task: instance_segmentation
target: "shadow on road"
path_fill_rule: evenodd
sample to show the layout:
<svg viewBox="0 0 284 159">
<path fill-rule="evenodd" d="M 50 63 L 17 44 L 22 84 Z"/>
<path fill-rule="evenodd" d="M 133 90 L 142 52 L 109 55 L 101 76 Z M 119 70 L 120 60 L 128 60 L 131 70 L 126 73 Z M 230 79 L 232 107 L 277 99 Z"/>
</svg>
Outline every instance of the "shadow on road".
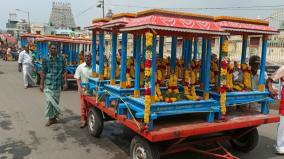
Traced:
<svg viewBox="0 0 284 159">
<path fill-rule="evenodd" d="M 238 157 L 242 159 L 251 159 L 255 158 L 260 159 L 264 159 L 273 158 L 277 156 L 275 153 L 273 146 L 275 144 L 275 140 L 273 140 L 267 137 L 261 136 L 259 138 L 259 143 L 257 147 L 252 151 L 248 153 L 243 153 L 233 149 L 229 143 L 227 142 L 222 143 L 222 144 L 229 152 Z M 196 158 L 201 159 L 208 159 L 211 157 L 201 155 L 194 152 L 189 151 L 185 151 L 187 152 L 184 152 L 168 155 L 162 157 L 162 159 L 173 159 L 171 158 L 180 159 Z"/>
<path fill-rule="evenodd" d="M 12 155 L 13 157 L 13 159 L 23 159 L 31 153 L 32 149 L 32 148 L 29 147 L 29 145 L 22 141 L 13 141 L 12 139 L 8 139 L 3 145 L 0 145 L 0 157 L 3 158 L 7 158 L 6 154 L 7 155 L 9 156 Z"/>
<path fill-rule="evenodd" d="M 8 156 L 12 156 L 13 159 L 24 159 L 24 158 L 29 156 L 34 149 L 35 151 L 40 144 L 39 139 L 37 136 L 35 131 L 29 130 L 28 133 L 29 134 L 31 139 L 31 143 L 27 143 L 21 140 L 17 140 L 10 138 L 4 139 L 6 140 L 2 143 L 0 143 L 0 159 L 4 159 L 10 157 Z"/>
<path fill-rule="evenodd" d="M 75 140 L 71 142 L 78 144 L 81 148 L 85 149 L 86 153 L 90 153 L 93 149 L 92 146 L 100 147 L 100 148 L 113 153 L 115 159 L 123 159 L 128 158 L 127 152 L 129 148 L 130 143 L 129 139 L 129 135 L 123 132 L 123 126 L 119 124 L 111 122 L 106 122 L 104 130 L 100 138 L 96 138 L 91 136 L 87 130 L 87 128 L 81 129 L 79 128 L 80 120 L 80 116 L 77 115 L 69 109 L 65 109 L 63 112 L 64 118 L 59 122 L 61 123 L 51 126 L 53 131 L 56 131 L 56 135 L 52 138 L 60 143 L 64 143 L 71 140 Z"/>
<path fill-rule="evenodd" d="M 230 149 L 229 150 L 238 156 L 243 159 L 250 159 L 254 158 L 261 159 L 276 158 L 278 155 L 274 152 L 276 152 L 273 145 L 277 144 L 276 143 L 276 140 L 265 136 L 259 136 L 259 142 L 256 148 L 252 151 L 248 153 L 241 153 L 234 150 L 230 147 Z M 272 130 L 275 131 L 276 134 L 276 130 Z M 278 157 L 281 158 L 281 156 Z"/>
<path fill-rule="evenodd" d="M 79 129 L 80 117 L 74 113 L 70 109 L 66 109 L 63 111 L 64 117 L 62 120 L 61 124 L 57 124 L 51 127 L 53 131 L 56 131 L 56 135 L 52 138 L 60 143 L 64 143 L 71 140 L 72 142 L 77 144 L 84 149 L 86 153 L 91 153 L 95 148 L 93 147 L 98 147 L 114 154 L 114 158 L 118 159 L 122 159 L 129 158 L 128 153 L 129 155 L 130 142 L 135 133 L 131 130 L 118 123 L 114 121 L 109 121 L 104 123 L 104 129 L 102 134 L 100 138 L 96 138 L 91 136 L 88 131 L 87 128 L 83 129 Z M 235 150 L 231 147 L 229 143 L 225 142 L 223 144 L 232 154 L 245 159 L 253 158 L 264 159 L 275 157 L 275 152 L 273 146 L 275 144 L 275 140 L 264 136 L 260 136 L 259 140 L 259 144 L 256 149 L 247 154 L 239 152 Z M 190 157 L 193 158 L 208 159 L 208 156 L 204 156 L 191 152 L 183 152 L 181 153 L 173 154 L 171 155 L 163 156 L 162 159 L 169 159 L 173 158 L 178 159 L 186 159 Z"/>
<path fill-rule="evenodd" d="M 5 130 L 10 130 L 12 129 L 12 125 L 11 116 L 6 113 L 7 112 L 1 111 L 0 112 L 0 128 L 4 129 Z"/>
</svg>

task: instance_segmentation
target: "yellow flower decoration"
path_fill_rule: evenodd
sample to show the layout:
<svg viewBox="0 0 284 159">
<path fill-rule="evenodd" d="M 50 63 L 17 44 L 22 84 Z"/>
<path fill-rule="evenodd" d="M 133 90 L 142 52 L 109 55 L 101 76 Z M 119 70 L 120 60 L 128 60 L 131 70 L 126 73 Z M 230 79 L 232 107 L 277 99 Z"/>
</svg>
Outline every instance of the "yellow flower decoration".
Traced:
<svg viewBox="0 0 284 159">
<path fill-rule="evenodd" d="M 150 77 L 151 75 L 151 68 L 147 68 L 146 66 L 145 71 L 145 77 Z"/>
<path fill-rule="evenodd" d="M 223 46 L 222 49 L 223 54 L 224 53 L 228 53 L 229 40 L 228 42 L 228 40 L 224 40 Z"/>
<path fill-rule="evenodd" d="M 223 69 L 222 67 L 221 71 L 221 75 L 226 75 L 227 73 L 227 69 Z"/>
<path fill-rule="evenodd" d="M 151 46 L 152 45 L 153 35 L 153 34 L 149 32 L 147 33 L 146 34 L 146 46 Z"/>
</svg>

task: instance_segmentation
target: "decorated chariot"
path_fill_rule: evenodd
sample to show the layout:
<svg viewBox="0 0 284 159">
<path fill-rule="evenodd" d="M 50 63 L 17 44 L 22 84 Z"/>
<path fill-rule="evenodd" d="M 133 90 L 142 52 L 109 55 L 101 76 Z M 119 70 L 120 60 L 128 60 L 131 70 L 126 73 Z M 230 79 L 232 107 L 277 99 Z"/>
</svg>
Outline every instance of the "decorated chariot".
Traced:
<svg viewBox="0 0 284 159">
<path fill-rule="evenodd" d="M 205 143 L 216 143 L 220 141 L 229 140 L 234 148 L 246 152 L 251 151 L 257 144 L 258 136 L 256 127 L 262 124 L 277 122 L 280 117 L 269 114 L 268 104 L 274 101 L 265 89 L 264 77 L 267 40 L 268 35 L 277 33 L 277 31 L 268 26 L 267 22 L 256 20 L 232 17 L 215 17 L 196 14 L 153 9 L 135 13 L 124 13 L 115 15 L 110 19 L 94 19 L 92 25 L 86 28 L 92 31 L 92 74 L 87 83 L 82 83 L 84 90 L 84 100 L 88 108 L 88 122 L 90 133 L 97 137 L 102 133 L 104 120 L 111 118 L 116 120 L 139 134 L 132 139 L 130 153 L 131 158 L 159 158 L 160 154 L 167 154 L 186 150 L 190 150 L 219 158 L 236 158 L 218 144 L 214 149 L 206 150 L 199 146 Z M 251 89 L 250 68 L 244 59 L 246 58 L 247 36 L 256 34 L 263 36 L 259 84 L 258 90 Z M 241 69 L 243 80 L 238 83 L 233 82 L 232 66 L 227 57 L 228 53 L 228 38 L 234 35 L 243 35 L 243 41 Z M 259 103 L 262 111 L 248 110 L 241 112 L 234 109 L 228 111 L 229 106 L 243 106 L 252 103 Z M 110 64 L 105 61 L 105 34 L 111 34 L 111 55 Z M 213 60 L 212 45 L 217 40 L 219 44 L 219 60 Z M 166 55 L 165 42 L 170 38 L 170 55 Z M 215 150 L 223 150 L 225 154 L 218 154 Z M 100 69 L 95 68 L 97 63 Z"/>
</svg>

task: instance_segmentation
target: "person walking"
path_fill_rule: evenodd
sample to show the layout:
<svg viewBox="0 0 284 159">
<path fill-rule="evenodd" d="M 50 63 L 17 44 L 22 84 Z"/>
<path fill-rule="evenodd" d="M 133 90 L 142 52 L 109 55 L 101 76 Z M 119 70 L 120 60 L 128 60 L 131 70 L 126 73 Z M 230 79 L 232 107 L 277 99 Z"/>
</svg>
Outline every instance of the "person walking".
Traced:
<svg viewBox="0 0 284 159">
<path fill-rule="evenodd" d="M 49 54 L 44 60 L 43 58 L 42 65 L 43 76 L 41 79 L 40 86 L 40 90 L 45 93 L 47 103 L 46 104 L 45 116 L 48 118 L 48 123 L 47 121 L 46 126 L 49 126 L 58 122 L 57 120 L 59 116 L 61 113 L 59 106 L 60 95 L 62 86 L 63 86 L 65 91 L 67 88 L 67 78 L 65 70 L 65 62 L 62 55 L 63 54 L 57 53 L 57 47 L 55 44 L 51 44 L 49 48 Z"/>
<path fill-rule="evenodd" d="M 90 52 L 86 52 L 84 59 L 86 61 L 84 62 L 77 67 L 74 77 L 77 81 L 78 89 L 80 96 L 80 107 L 81 117 L 80 128 L 84 128 L 87 124 L 87 109 L 85 104 L 83 98 L 84 93 L 82 88 L 81 83 L 85 83 L 88 82 L 88 78 L 91 76 L 92 72 L 92 68 L 91 64 L 92 64 L 91 54 Z"/>
<path fill-rule="evenodd" d="M 33 65 L 32 61 L 32 57 L 28 46 L 25 46 L 24 50 L 21 52 L 20 52 L 18 60 L 18 70 L 19 72 L 23 72 L 24 87 L 26 90 L 29 86 L 30 87 L 34 86 L 34 82 L 32 78 Z"/>
<path fill-rule="evenodd" d="M 281 84 L 282 82 L 281 97 L 279 107 L 280 122 L 278 127 L 277 134 L 277 141 L 275 147 L 277 153 L 283 155 L 284 155 L 284 66 L 282 66 L 271 76 L 272 77 L 267 79 L 267 83 L 268 89 L 270 93 L 273 97 L 276 97 L 277 95 L 277 91 L 273 89 L 272 84 L 273 81 L 277 81 L 280 80 Z"/>
</svg>

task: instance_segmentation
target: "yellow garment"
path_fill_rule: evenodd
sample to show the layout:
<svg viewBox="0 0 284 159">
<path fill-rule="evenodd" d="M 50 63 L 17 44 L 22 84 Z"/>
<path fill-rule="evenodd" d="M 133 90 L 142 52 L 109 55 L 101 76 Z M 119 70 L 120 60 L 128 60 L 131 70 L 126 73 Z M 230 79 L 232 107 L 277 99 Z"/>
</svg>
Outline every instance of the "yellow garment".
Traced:
<svg viewBox="0 0 284 159">
<path fill-rule="evenodd" d="M 165 74 L 167 75 L 164 77 L 169 78 L 170 74 L 170 68 L 171 70 L 170 65 L 170 58 L 166 58 L 168 59 L 164 59 L 164 61 L 166 69 Z"/>
<path fill-rule="evenodd" d="M 243 72 L 244 80 L 243 78 L 244 82 L 243 80 L 244 83 L 244 87 L 251 90 L 252 89 L 251 80 L 251 74 L 249 66 L 246 64 L 241 64 L 241 67 Z"/>
<path fill-rule="evenodd" d="M 183 70 L 182 66 L 183 62 L 181 59 L 178 59 L 177 62 L 176 71 L 178 79 L 182 79 L 182 68 Z"/>
<path fill-rule="evenodd" d="M 233 89 L 233 73 L 234 65 L 231 64 L 229 65 L 228 66 L 227 78 L 226 85 L 229 90 L 231 90 Z"/>
<path fill-rule="evenodd" d="M 126 88 L 131 88 L 132 87 L 131 78 L 129 73 L 127 73 L 126 76 Z"/>
<path fill-rule="evenodd" d="M 108 65 L 106 64 L 104 64 L 104 79 L 108 79 L 106 80 L 110 79 L 110 69 Z"/>
<path fill-rule="evenodd" d="M 240 91 L 242 91 L 244 88 L 244 84 L 240 83 L 234 83 L 233 88 L 233 90 Z"/>
<path fill-rule="evenodd" d="M 163 86 L 165 86 L 166 76 L 166 67 L 167 69 L 166 64 L 162 59 L 161 65 L 161 69 L 164 70 L 160 72 L 162 73 L 161 84 Z"/>
<path fill-rule="evenodd" d="M 116 75 L 115 75 L 118 80 L 120 77 L 120 65 L 118 64 L 116 64 Z"/>
<path fill-rule="evenodd" d="M 162 79 L 162 71 L 161 70 L 157 70 L 156 75 L 157 78 L 156 78 L 155 93 L 156 91 L 155 96 L 155 101 L 162 101 L 163 99 L 163 98 L 160 88 L 160 84 L 159 84 Z"/>
<path fill-rule="evenodd" d="M 200 62 L 196 60 L 192 60 L 192 67 L 191 65 L 192 69 L 192 73 L 195 75 L 192 75 L 192 81 L 191 79 L 192 84 L 197 84 L 197 80 L 198 70 L 200 70 Z"/>
<path fill-rule="evenodd" d="M 192 68 L 188 68 L 185 70 L 184 77 L 184 95 L 187 99 L 192 100 L 196 100 L 197 98 L 196 92 L 195 91 L 195 87 L 192 82 L 192 77 L 195 78 L 195 74 L 194 73 L 191 69 Z M 195 80 L 194 78 L 193 80 Z"/>
<path fill-rule="evenodd" d="M 217 74 L 218 71 L 218 67 L 217 63 L 216 63 L 212 61 L 211 60 L 210 69 L 211 67 L 210 72 L 210 83 L 215 84 L 217 83 L 218 73 Z"/>
<path fill-rule="evenodd" d="M 173 93 L 178 94 L 179 93 L 178 86 L 178 81 L 177 77 L 175 73 L 172 73 L 170 76 L 168 86 L 168 93 Z"/>
</svg>

